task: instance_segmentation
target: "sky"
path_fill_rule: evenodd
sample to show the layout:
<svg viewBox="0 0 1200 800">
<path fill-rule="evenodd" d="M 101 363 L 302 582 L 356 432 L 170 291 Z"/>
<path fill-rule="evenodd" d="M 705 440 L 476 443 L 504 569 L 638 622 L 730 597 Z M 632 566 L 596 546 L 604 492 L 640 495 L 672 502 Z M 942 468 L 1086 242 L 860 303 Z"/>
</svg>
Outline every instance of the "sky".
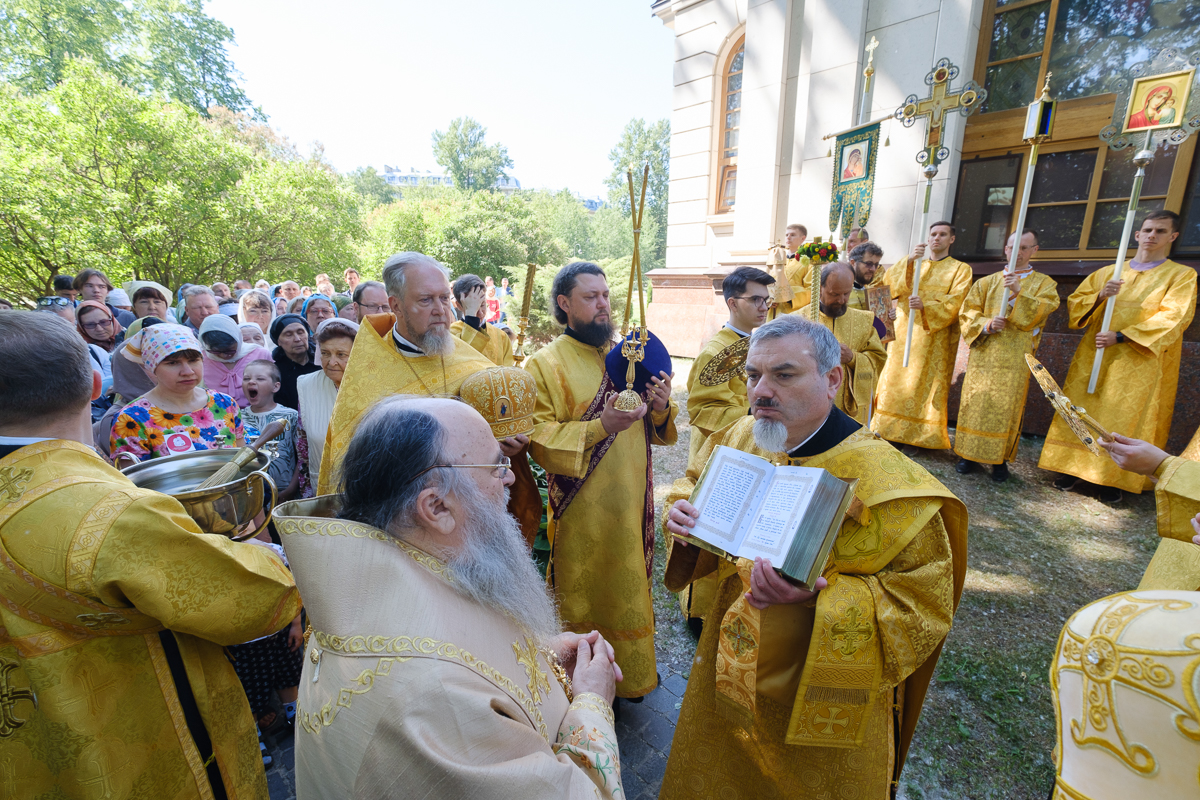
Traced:
<svg viewBox="0 0 1200 800">
<path fill-rule="evenodd" d="M 526 188 L 570 189 L 588 197 L 608 195 L 603 183 L 612 168 L 607 156 L 629 120 L 640 117 L 650 121 L 670 117 L 674 34 L 650 13 L 650 0 L 344 0 L 208 0 L 204 10 L 233 29 L 237 44 L 229 50 L 251 102 L 265 110 L 271 125 L 307 153 L 313 142 L 323 143 L 327 159 L 342 172 L 362 166 L 439 170 L 432 153 L 431 135 L 458 116 L 470 116 L 487 128 L 487 142 L 504 144 L 514 165 L 508 172 Z"/>
</svg>

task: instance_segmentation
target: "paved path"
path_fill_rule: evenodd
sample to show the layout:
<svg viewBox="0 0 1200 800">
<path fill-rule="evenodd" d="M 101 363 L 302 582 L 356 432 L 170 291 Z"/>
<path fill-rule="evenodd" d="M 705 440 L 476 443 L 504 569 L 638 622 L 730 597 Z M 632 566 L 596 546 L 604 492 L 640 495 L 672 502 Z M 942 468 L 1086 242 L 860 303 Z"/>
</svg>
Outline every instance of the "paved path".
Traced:
<svg viewBox="0 0 1200 800">
<path fill-rule="evenodd" d="M 625 797 L 629 800 L 655 800 L 658 796 L 687 680 L 682 675 L 666 672 L 660 686 L 639 704 L 619 703 L 621 715 L 616 727 L 620 750 Z M 271 800 L 295 800 L 293 740 L 289 734 L 277 739 L 268 738 L 268 745 L 275 762 L 266 770 Z"/>
</svg>

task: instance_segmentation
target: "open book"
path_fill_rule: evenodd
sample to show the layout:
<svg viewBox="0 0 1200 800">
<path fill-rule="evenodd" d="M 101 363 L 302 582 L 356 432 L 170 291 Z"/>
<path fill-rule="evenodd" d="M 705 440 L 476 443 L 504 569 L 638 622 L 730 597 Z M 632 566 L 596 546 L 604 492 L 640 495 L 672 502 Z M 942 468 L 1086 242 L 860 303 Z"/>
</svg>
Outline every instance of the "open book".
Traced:
<svg viewBox="0 0 1200 800">
<path fill-rule="evenodd" d="M 811 587 L 822 572 L 845 513 L 852 502 L 857 481 L 844 482 L 823 469 L 794 466 L 775 466 L 765 459 L 724 445 L 715 447 L 689 500 L 700 512 L 687 542 L 726 557 L 765 558 L 787 576 Z"/>
</svg>

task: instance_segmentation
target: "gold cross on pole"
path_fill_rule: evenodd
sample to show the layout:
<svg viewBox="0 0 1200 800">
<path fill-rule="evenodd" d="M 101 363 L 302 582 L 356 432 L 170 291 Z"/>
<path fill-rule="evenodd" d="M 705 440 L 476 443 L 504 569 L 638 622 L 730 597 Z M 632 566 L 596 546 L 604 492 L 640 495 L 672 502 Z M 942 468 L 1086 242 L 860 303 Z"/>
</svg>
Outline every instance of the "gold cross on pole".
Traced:
<svg viewBox="0 0 1200 800">
<path fill-rule="evenodd" d="M 917 161 L 922 164 L 936 164 L 946 159 L 949 154 L 944 145 L 945 119 L 947 114 L 957 110 L 968 116 L 986 99 L 987 93 L 973 81 L 968 82 L 959 92 L 950 92 L 950 83 L 959 73 L 959 68 L 943 57 L 926 77 L 924 82 L 931 87 L 930 96 L 920 100 L 915 94 L 910 95 L 894 115 L 907 127 L 911 127 L 918 118 L 927 118 L 928 126 L 924 149 L 917 155 Z"/>
</svg>

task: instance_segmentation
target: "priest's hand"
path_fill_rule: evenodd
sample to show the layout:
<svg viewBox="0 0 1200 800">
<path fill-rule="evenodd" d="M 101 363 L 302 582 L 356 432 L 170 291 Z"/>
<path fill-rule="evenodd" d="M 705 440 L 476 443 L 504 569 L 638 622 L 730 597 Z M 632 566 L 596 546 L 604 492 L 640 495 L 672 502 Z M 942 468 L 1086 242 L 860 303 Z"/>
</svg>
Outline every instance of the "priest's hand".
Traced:
<svg viewBox="0 0 1200 800">
<path fill-rule="evenodd" d="M 619 667 L 615 663 L 615 651 L 610 643 L 602 640 L 598 631 L 594 630 L 587 634 L 581 634 L 570 632 L 565 632 L 554 638 L 548 645 L 557 653 L 560 662 L 569 677 L 573 678 L 577 662 L 577 654 L 580 641 L 586 641 L 592 649 L 594 656 L 599 654 L 602 650 L 607 655 L 609 662 L 613 664 L 617 683 L 624 679 Z M 597 647 L 598 640 L 603 647 Z"/>
<path fill-rule="evenodd" d="M 480 310 L 484 303 L 486 298 L 485 289 L 483 286 L 478 286 L 464 294 L 460 301 L 464 316 L 481 317 Z"/>
<path fill-rule="evenodd" d="M 676 536 L 689 536 L 699 515 L 697 510 L 687 499 L 679 499 L 670 509 L 667 516 L 666 527 L 669 532 Z M 687 543 L 680 539 L 675 539 L 676 543 L 686 547 Z"/>
<path fill-rule="evenodd" d="M 1115 441 L 1109 442 L 1098 440 L 1098 444 L 1109 453 L 1115 463 L 1122 469 L 1145 476 L 1152 475 L 1168 456 L 1166 452 L 1148 442 L 1123 436 L 1119 434 L 1114 434 Z"/>
<path fill-rule="evenodd" d="M 1124 283 L 1124 280 L 1109 280 L 1099 294 L 1098 301 L 1102 301 L 1117 295 Z"/>
<path fill-rule="evenodd" d="M 1102 349 L 1117 344 L 1116 332 L 1110 331 L 1103 333 L 1098 333 L 1095 338 L 1097 349 Z"/>
<path fill-rule="evenodd" d="M 669 375 L 664 371 L 659 371 L 659 377 L 652 377 L 651 382 L 646 384 L 646 388 L 650 390 L 651 394 L 651 408 L 655 411 L 663 411 L 669 406 L 671 394 L 671 383 L 673 376 L 673 372 Z"/>
<path fill-rule="evenodd" d="M 842 343 L 839 343 L 841 350 L 841 364 L 851 364 L 855 359 L 856 355 L 854 351 L 846 345 Z"/>
<path fill-rule="evenodd" d="M 909 297 L 909 305 L 910 309 L 919 310 L 924 310 L 924 305 L 920 297 L 914 294 Z"/>
<path fill-rule="evenodd" d="M 602 696 L 611 705 L 615 697 L 615 683 L 621 680 L 619 667 L 608 656 L 612 649 L 599 633 L 592 632 L 597 636 L 595 650 L 585 637 L 580 639 L 577 648 L 576 661 L 572 676 L 572 687 L 576 696 L 588 692 Z"/>
<path fill-rule="evenodd" d="M 819 591 L 827 587 L 828 583 L 825 578 L 818 578 L 811 592 L 797 587 L 775 571 L 768 559 L 756 558 L 751 573 L 751 591 L 745 595 L 750 605 L 760 610 L 765 609 L 771 605 L 796 604 L 805 602 L 814 598 Z"/>
<path fill-rule="evenodd" d="M 642 418 L 647 413 L 648 407 L 645 403 L 632 412 L 621 411 L 615 408 L 617 393 L 610 393 L 606 399 L 604 408 L 601 414 L 600 420 L 605 431 L 609 435 L 621 432 L 627 429 Z"/>
<path fill-rule="evenodd" d="M 517 435 L 499 441 L 499 445 L 503 455 L 511 458 L 519 454 L 524 447 L 529 443 L 529 439 L 527 435 Z"/>
<path fill-rule="evenodd" d="M 1007 322 L 1005 318 L 1001 317 L 994 317 L 987 325 L 986 333 L 995 333 L 1005 330 Z"/>
<path fill-rule="evenodd" d="M 1191 522 L 1193 529 L 1197 532 L 1197 536 L 1193 537 L 1193 541 L 1196 545 L 1200 545 L 1200 514 L 1197 514 L 1195 518 Z"/>
<path fill-rule="evenodd" d="M 1020 293 L 1020 277 L 1015 273 L 1005 273 L 1004 282 L 1003 280 L 1004 285 L 1009 291 L 1013 298 L 1017 297 Z"/>
</svg>

